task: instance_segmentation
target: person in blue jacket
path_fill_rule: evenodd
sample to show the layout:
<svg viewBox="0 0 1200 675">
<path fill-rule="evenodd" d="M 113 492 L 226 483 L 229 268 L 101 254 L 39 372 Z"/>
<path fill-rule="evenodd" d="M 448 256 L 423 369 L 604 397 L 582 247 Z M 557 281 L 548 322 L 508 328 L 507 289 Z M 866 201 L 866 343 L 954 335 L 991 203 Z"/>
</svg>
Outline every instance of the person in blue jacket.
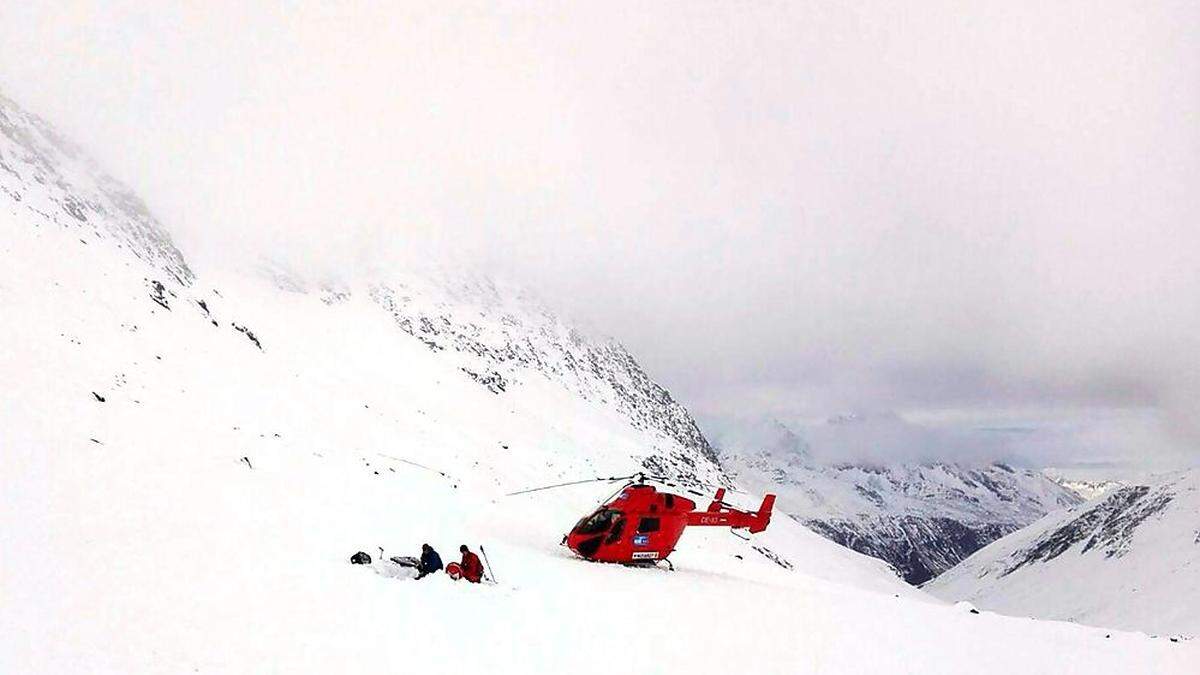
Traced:
<svg viewBox="0 0 1200 675">
<path fill-rule="evenodd" d="M 441 570 L 444 566 L 439 555 L 428 543 L 422 545 L 422 552 L 418 568 L 418 579 Z"/>
</svg>

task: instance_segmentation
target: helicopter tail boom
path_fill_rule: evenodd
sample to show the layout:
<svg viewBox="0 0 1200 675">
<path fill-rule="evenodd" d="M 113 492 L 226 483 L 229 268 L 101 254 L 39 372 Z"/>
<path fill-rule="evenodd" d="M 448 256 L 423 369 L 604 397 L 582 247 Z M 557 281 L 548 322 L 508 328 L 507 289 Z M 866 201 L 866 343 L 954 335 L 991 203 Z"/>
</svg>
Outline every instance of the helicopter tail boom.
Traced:
<svg viewBox="0 0 1200 675">
<path fill-rule="evenodd" d="M 776 496 L 772 494 L 766 495 L 759 510 L 755 512 L 740 511 L 727 505 L 722 501 L 725 491 L 723 488 L 718 490 L 707 510 L 703 511 L 695 511 L 688 514 L 688 526 L 725 526 L 733 528 L 747 528 L 752 534 L 764 531 L 769 524 Z"/>
</svg>

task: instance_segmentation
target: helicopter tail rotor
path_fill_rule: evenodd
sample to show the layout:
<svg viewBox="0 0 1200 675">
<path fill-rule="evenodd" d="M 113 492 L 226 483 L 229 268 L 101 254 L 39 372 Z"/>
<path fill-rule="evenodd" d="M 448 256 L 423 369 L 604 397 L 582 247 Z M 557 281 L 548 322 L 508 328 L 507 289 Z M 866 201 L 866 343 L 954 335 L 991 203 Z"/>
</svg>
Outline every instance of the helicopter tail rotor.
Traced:
<svg viewBox="0 0 1200 675">
<path fill-rule="evenodd" d="M 752 533 L 762 532 L 766 529 L 770 521 L 776 497 L 773 493 L 765 495 L 762 503 L 758 511 L 754 513 L 754 522 L 750 525 L 749 530 Z"/>
</svg>

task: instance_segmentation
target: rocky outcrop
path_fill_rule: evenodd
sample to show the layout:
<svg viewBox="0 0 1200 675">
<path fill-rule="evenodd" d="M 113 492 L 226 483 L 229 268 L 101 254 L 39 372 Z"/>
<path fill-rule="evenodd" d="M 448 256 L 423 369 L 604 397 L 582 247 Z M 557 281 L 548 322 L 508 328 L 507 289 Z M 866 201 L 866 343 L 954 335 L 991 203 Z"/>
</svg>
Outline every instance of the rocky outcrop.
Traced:
<svg viewBox="0 0 1200 675">
<path fill-rule="evenodd" d="M 1159 513 L 1169 505 L 1175 497 L 1173 485 L 1161 486 L 1154 490 L 1144 484 L 1119 489 L 1095 506 L 1044 536 L 1014 558 L 1002 576 L 1006 576 L 1027 565 L 1053 560 L 1080 543 L 1080 554 L 1095 549 L 1101 550 L 1106 558 L 1120 557 L 1129 551 L 1132 536 L 1143 521 Z"/>
</svg>

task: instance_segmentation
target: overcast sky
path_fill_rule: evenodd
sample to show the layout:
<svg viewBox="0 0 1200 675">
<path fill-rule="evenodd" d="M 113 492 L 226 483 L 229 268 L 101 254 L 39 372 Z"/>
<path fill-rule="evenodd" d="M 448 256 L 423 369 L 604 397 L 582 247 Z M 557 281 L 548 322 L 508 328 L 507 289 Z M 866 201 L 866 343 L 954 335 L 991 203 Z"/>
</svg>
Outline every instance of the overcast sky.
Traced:
<svg viewBox="0 0 1200 675">
<path fill-rule="evenodd" d="M 765 412 L 803 422 L 855 410 L 956 432 L 935 454 L 971 453 L 960 431 L 1011 429 L 1022 453 L 1046 462 L 1148 458 L 1200 458 L 1200 3 L 1111 1 L 635 3 L 409 3 L 187 2 L 0 2 L 0 88 L 89 148 L 116 175 L 139 190 L 200 267 L 268 251 L 323 272 L 385 265 L 433 244 L 531 285 L 568 312 L 627 343 L 653 373 L 706 421 Z"/>
</svg>

